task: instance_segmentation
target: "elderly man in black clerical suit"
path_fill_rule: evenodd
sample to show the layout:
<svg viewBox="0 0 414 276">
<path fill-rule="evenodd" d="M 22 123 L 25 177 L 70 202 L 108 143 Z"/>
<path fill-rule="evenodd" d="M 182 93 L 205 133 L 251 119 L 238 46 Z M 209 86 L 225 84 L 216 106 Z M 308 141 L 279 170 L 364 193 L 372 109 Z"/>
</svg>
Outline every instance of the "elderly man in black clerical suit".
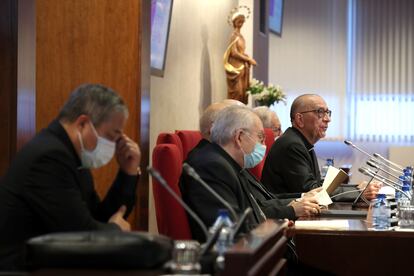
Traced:
<svg viewBox="0 0 414 276">
<path fill-rule="evenodd" d="M 331 112 L 323 98 L 318 95 L 312 94 L 305 94 L 296 98 L 292 104 L 290 114 L 292 127 L 288 128 L 282 136 L 275 141 L 266 159 L 262 175 L 262 182 L 273 194 L 290 193 L 297 193 L 297 195 L 309 191 L 322 185 L 318 163 L 314 149 L 314 145 L 322 138 L 325 137 L 329 122 L 331 121 Z M 373 183 L 365 190 L 364 195 L 369 200 L 375 197 L 380 187 L 380 183 Z M 351 196 L 348 200 L 356 197 Z"/>
<path fill-rule="evenodd" d="M 281 200 L 270 194 L 246 169 L 254 166 L 262 160 L 265 152 L 263 126 L 258 116 L 249 108 L 241 106 L 229 106 L 219 112 L 213 124 L 210 137 L 211 143 L 205 140 L 204 144 L 189 154 L 186 162 L 196 170 L 204 181 L 219 194 L 240 214 L 249 206 L 253 209 L 250 219 L 250 223 L 243 231 L 247 231 L 267 218 L 282 218 L 295 219 L 296 217 L 315 214 L 319 213 L 319 207 L 312 196 L 313 192 L 306 196 L 299 202 L 288 199 Z M 207 192 L 202 186 L 187 175 L 183 174 L 179 183 L 183 198 L 208 227 L 212 225 L 216 218 L 219 209 L 225 208 L 217 199 Z M 190 220 L 191 230 L 194 238 L 201 241 L 205 239 L 200 229 Z"/>
<path fill-rule="evenodd" d="M 112 90 L 101 85 L 87 84 L 76 89 L 65 104 L 56 120 L 38 134 L 20 150 L 0 184 L 0 269 L 21 269 L 24 264 L 24 245 L 26 240 L 35 236 L 55 232 L 98 230 L 130 230 L 130 225 L 125 219 L 135 204 L 135 195 L 141 155 L 138 145 L 125 135 L 123 131 L 128 115 L 128 110 L 122 99 Z M 95 190 L 90 168 L 98 168 L 108 163 L 115 156 L 120 168 L 117 176 L 104 200 L 100 200 Z"/>
</svg>

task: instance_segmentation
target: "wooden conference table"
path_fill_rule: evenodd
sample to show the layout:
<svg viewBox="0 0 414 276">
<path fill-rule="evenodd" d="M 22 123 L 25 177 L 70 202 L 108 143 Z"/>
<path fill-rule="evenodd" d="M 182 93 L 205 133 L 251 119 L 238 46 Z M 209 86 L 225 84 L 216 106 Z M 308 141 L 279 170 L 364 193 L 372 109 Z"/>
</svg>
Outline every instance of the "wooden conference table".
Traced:
<svg viewBox="0 0 414 276">
<path fill-rule="evenodd" d="M 368 229 L 372 226 L 363 218 L 332 217 L 324 217 L 324 216 L 298 220 L 298 228 L 295 229 L 295 242 L 299 260 L 304 264 L 337 275 L 413 275 L 412 261 L 414 260 L 414 232 L 388 231 L 375 231 Z M 348 229 L 339 229 L 335 230 L 329 229 L 312 229 L 311 225 L 309 229 L 299 228 L 300 224 L 309 219 L 322 225 L 329 221 L 337 220 L 338 224 L 349 224 Z M 351 203 L 335 203 L 331 205 L 330 209 L 351 210 Z"/>
</svg>

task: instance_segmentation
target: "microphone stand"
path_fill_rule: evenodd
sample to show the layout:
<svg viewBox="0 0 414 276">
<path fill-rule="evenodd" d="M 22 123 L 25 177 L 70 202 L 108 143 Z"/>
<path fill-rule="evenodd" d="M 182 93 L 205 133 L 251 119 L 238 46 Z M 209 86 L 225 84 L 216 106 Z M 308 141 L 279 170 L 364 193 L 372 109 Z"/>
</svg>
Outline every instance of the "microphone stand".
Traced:
<svg viewBox="0 0 414 276">
<path fill-rule="evenodd" d="M 208 233 L 207 228 L 199 217 L 195 213 L 171 188 L 160 174 L 159 172 L 152 168 L 148 166 L 147 169 L 148 173 L 153 177 L 160 183 L 162 187 L 164 187 L 173 198 L 186 210 L 191 217 L 195 220 L 202 230 L 207 240 L 209 237 Z"/>
<path fill-rule="evenodd" d="M 183 168 L 185 172 L 199 183 L 206 189 L 228 209 L 234 218 L 236 223 L 239 219 L 239 218 L 235 211 L 230 205 L 227 201 L 226 201 L 215 191 L 207 184 L 189 164 L 185 163 L 183 163 Z"/>
<path fill-rule="evenodd" d="M 253 210 L 249 207 L 244 210 L 244 212 L 241 217 L 238 216 L 235 211 L 230 204 L 208 185 L 200 176 L 189 164 L 185 163 L 183 165 L 183 170 L 190 176 L 206 189 L 217 199 L 227 208 L 235 219 L 235 223 L 233 226 L 232 241 L 240 231 L 241 230 L 244 223 L 252 211 Z"/>
<path fill-rule="evenodd" d="M 362 195 L 374 179 L 374 177 L 373 175 L 367 184 L 364 189 L 362 189 L 360 193 L 359 193 L 357 197 L 352 204 L 352 209 L 355 209 L 357 203 L 360 198 L 368 205 L 369 205 L 369 203 L 367 199 L 364 198 L 366 197 L 362 197 Z M 378 172 L 378 170 L 376 170 L 374 175 L 376 175 Z"/>
</svg>

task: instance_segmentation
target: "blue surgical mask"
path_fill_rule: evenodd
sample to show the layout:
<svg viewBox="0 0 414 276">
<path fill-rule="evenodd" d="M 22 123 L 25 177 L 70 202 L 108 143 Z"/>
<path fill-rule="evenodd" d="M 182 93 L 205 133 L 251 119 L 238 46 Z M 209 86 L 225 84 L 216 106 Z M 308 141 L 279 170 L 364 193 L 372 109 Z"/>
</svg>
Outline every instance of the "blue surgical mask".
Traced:
<svg viewBox="0 0 414 276">
<path fill-rule="evenodd" d="M 247 168 L 252 168 L 259 164 L 264 158 L 266 150 L 266 146 L 258 142 L 256 142 L 255 146 L 252 152 L 248 154 L 244 153 L 243 148 L 242 150 L 244 154 L 244 167 Z M 248 134 L 247 136 L 252 140 L 253 140 Z"/>
<path fill-rule="evenodd" d="M 83 168 L 98 168 L 108 163 L 112 158 L 115 152 L 116 143 L 115 143 L 104 138 L 99 136 L 91 122 L 91 124 L 93 131 L 97 138 L 97 145 L 94 150 L 91 151 L 84 148 L 82 137 L 80 133 L 78 132 L 81 148 L 81 160 Z"/>
</svg>

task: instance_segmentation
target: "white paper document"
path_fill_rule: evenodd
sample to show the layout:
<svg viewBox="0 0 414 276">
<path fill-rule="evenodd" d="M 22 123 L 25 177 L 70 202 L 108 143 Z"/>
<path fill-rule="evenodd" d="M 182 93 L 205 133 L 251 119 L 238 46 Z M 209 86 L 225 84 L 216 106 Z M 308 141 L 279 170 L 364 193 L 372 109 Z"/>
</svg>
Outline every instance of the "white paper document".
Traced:
<svg viewBox="0 0 414 276">
<path fill-rule="evenodd" d="M 328 170 L 323 183 L 322 185 L 323 189 L 327 191 L 328 193 L 329 194 L 333 194 L 332 193 L 348 176 L 343 170 L 336 168 L 332 166 L 329 166 Z"/>
<path fill-rule="evenodd" d="M 323 190 L 316 194 L 316 199 L 319 205 L 327 206 L 333 203 L 331 199 L 326 190 L 322 189 Z"/>
<path fill-rule="evenodd" d="M 349 225 L 348 220 L 299 220 L 295 222 L 295 227 L 298 229 L 302 229 L 321 230 L 347 230 L 349 229 Z"/>
</svg>

